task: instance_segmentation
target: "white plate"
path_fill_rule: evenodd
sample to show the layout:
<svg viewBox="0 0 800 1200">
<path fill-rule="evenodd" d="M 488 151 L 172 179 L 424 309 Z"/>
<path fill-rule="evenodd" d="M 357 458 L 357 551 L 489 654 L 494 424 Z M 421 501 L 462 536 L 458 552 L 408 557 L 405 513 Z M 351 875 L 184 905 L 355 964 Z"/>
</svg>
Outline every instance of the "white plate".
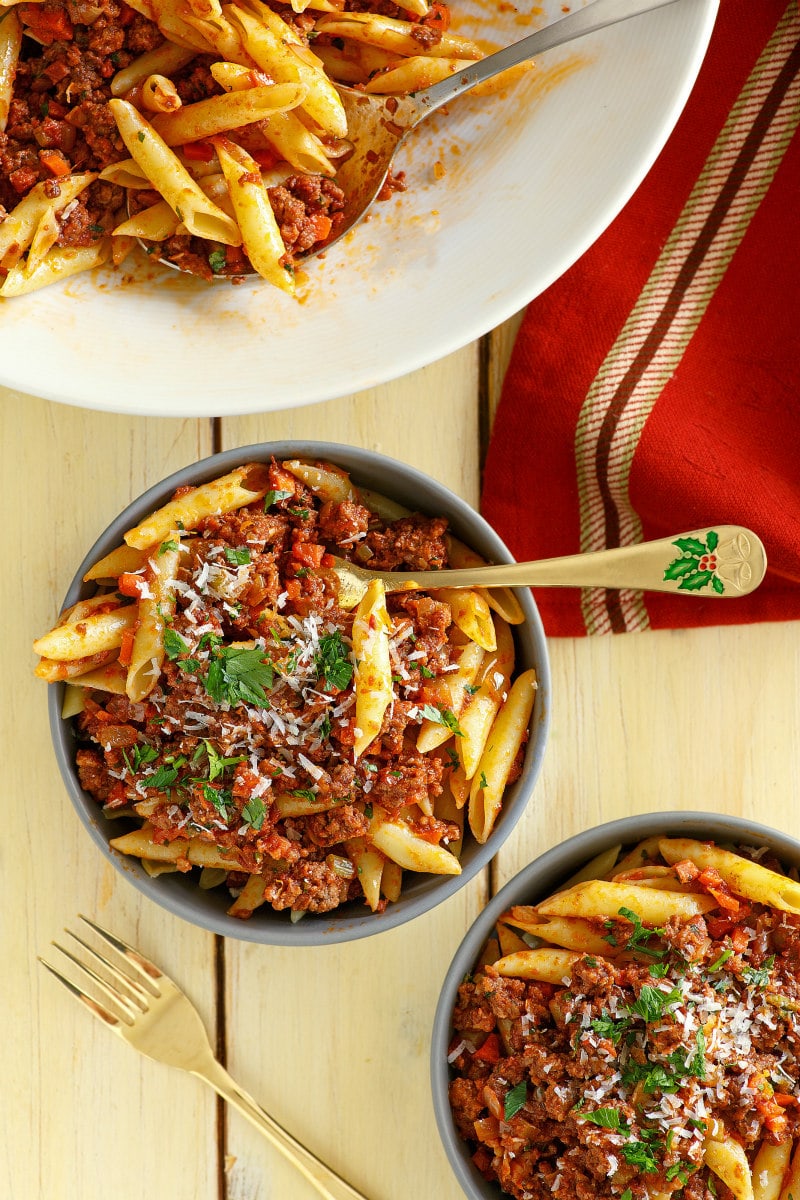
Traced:
<svg viewBox="0 0 800 1200">
<path fill-rule="evenodd" d="M 438 113 L 412 135 L 396 166 L 407 171 L 409 191 L 375 207 L 374 215 L 308 269 L 296 302 L 259 282 L 204 284 L 147 262 L 134 275 L 101 272 L 0 304 L 0 383 L 53 400 L 98 409 L 148 415 L 216 415 L 273 410 L 327 399 L 389 381 L 456 350 L 512 315 L 568 269 L 615 217 L 647 172 L 680 115 L 706 51 L 718 0 L 682 0 L 675 5 L 638 17 L 546 54 L 533 71 L 506 92 L 488 97 L 467 96 L 454 103 L 448 117 Z M 519 8 L 472 0 L 473 6 L 453 27 L 480 39 L 488 50 L 513 41 L 563 12 L 559 0 L 519 0 Z M 443 179 L 433 177 L 436 160 L 446 168 Z M 465 14 L 465 0 L 452 0 L 456 11 Z"/>
</svg>

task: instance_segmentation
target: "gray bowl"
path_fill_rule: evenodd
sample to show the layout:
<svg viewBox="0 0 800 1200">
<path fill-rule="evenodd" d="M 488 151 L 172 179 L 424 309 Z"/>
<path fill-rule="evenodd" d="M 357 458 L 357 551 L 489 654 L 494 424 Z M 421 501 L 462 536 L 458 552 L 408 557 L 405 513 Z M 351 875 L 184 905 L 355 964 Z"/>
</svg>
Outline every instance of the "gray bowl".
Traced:
<svg viewBox="0 0 800 1200">
<path fill-rule="evenodd" d="M 221 890 L 201 891 L 193 878 L 174 873 L 151 879 L 137 861 L 112 850 L 108 840 L 122 831 L 122 822 L 105 819 L 96 801 L 81 788 L 75 767 L 72 723 L 61 718 L 63 685 L 51 685 L 49 699 L 50 728 L 58 763 L 72 802 L 96 845 L 121 873 L 146 896 L 178 916 L 215 933 L 254 942 L 279 945 L 318 945 L 353 940 L 399 926 L 440 904 L 473 878 L 491 859 L 519 819 L 531 795 L 541 764 L 549 726 L 550 680 L 545 636 L 529 589 L 516 592 L 527 620 L 515 629 L 519 668 L 536 667 L 539 682 L 531 731 L 520 778 L 508 789 L 496 828 L 483 846 L 466 838 L 460 876 L 405 875 L 401 898 L 379 915 L 354 902 L 325 915 L 309 915 L 293 925 L 287 913 L 261 907 L 247 922 L 225 915 L 230 900 Z M 252 445 L 223 452 L 179 470 L 144 493 L 110 524 L 87 554 L 65 596 L 64 607 L 75 602 L 91 591 L 81 581 L 89 566 L 122 542 L 124 532 L 165 502 L 178 486 L 202 483 L 226 473 L 241 463 L 293 457 L 306 457 L 331 461 L 348 470 L 356 483 L 385 494 L 414 510 L 447 517 L 455 534 L 492 562 L 514 561 L 502 542 L 489 526 L 466 502 L 418 470 L 373 452 L 334 443 L 287 441 Z"/>
<path fill-rule="evenodd" d="M 631 846 L 648 837 L 657 834 L 751 845 L 766 845 L 788 866 L 800 866 L 800 840 L 757 822 L 738 817 L 711 813 L 676 811 L 631 816 L 598 826 L 574 836 L 541 855 L 510 880 L 493 898 L 470 928 L 457 951 L 447 972 L 434 1018 L 430 1065 L 434 1110 L 441 1140 L 456 1177 L 469 1200 L 498 1200 L 507 1195 L 497 1183 L 485 1180 L 472 1163 L 470 1149 L 457 1132 L 451 1113 L 447 1090 L 452 1075 L 446 1059 L 452 1035 L 452 1015 L 459 985 L 473 968 L 498 918 L 514 904 L 532 905 L 554 892 L 561 883 L 597 854 L 618 843 Z"/>
</svg>

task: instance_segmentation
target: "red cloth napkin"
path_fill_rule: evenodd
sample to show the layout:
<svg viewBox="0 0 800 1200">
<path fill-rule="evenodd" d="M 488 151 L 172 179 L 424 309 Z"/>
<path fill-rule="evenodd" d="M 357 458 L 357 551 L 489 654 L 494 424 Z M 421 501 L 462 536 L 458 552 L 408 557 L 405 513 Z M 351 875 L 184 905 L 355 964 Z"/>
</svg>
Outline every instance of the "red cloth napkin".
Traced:
<svg viewBox="0 0 800 1200">
<path fill-rule="evenodd" d="M 721 523 L 741 524 L 754 530 L 766 544 L 770 571 L 751 597 L 726 600 L 597 589 L 536 589 L 536 599 L 549 635 L 570 635 L 800 617 L 800 134 L 800 11 L 795 0 L 724 0 L 696 87 L 667 145 L 638 191 L 609 229 L 567 273 L 529 306 L 515 344 L 488 452 L 481 509 L 519 559 L 543 558 L 621 545 Z"/>
</svg>

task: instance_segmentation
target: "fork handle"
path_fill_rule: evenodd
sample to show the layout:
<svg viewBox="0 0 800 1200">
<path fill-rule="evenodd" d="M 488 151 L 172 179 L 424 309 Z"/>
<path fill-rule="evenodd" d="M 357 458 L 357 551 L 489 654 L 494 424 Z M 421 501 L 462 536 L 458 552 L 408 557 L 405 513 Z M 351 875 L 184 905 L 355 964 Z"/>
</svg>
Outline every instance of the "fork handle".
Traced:
<svg viewBox="0 0 800 1200">
<path fill-rule="evenodd" d="M 364 1196 L 328 1167 L 283 1128 L 235 1081 L 220 1063 L 213 1059 L 191 1072 L 210 1085 L 223 1099 L 237 1110 L 269 1140 L 304 1176 L 324 1200 L 367 1200 Z"/>
</svg>

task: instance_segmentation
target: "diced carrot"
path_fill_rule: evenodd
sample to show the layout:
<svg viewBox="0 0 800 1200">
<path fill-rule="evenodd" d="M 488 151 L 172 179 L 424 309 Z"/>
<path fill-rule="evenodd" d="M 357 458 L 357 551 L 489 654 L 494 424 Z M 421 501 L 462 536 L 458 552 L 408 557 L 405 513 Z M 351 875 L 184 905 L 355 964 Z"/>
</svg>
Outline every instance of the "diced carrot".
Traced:
<svg viewBox="0 0 800 1200">
<path fill-rule="evenodd" d="M 315 241 L 324 241 L 329 236 L 332 226 L 332 219 L 323 213 L 316 213 L 311 216 L 310 220 L 315 236 Z"/>
<path fill-rule="evenodd" d="M 52 175 L 56 177 L 62 177 L 70 174 L 71 168 L 70 163 L 62 152 L 56 149 L 48 149 L 40 151 L 39 156 L 40 161 L 45 168 Z"/>
<path fill-rule="evenodd" d="M 439 30 L 443 33 L 449 28 L 450 22 L 450 11 L 447 5 L 439 1 L 441 0 L 435 0 L 421 23 L 435 29 Z"/>
<path fill-rule="evenodd" d="M 119 655 L 119 664 L 127 668 L 130 664 L 135 636 L 134 630 L 128 629 L 123 632 Z"/>
<path fill-rule="evenodd" d="M 118 577 L 117 590 L 123 595 L 135 598 L 140 598 L 147 582 L 143 576 L 133 573 L 125 572 Z"/>
<path fill-rule="evenodd" d="M 258 165 L 264 170 L 268 170 L 272 168 L 282 161 L 281 156 L 275 151 L 268 147 L 251 150 L 251 156 Z"/>
</svg>

